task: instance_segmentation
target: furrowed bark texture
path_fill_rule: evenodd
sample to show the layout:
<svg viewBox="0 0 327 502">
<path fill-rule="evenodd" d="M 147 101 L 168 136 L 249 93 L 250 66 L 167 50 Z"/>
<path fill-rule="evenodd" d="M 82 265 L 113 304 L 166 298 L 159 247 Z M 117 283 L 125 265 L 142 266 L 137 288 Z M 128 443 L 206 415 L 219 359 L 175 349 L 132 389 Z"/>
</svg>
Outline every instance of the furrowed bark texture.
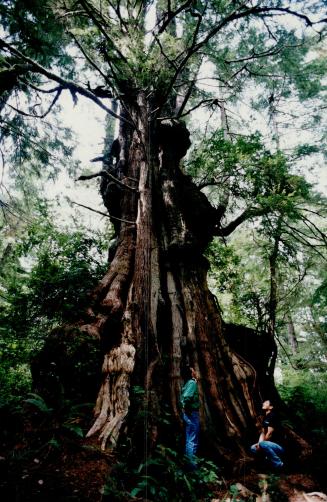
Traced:
<svg viewBox="0 0 327 502">
<path fill-rule="evenodd" d="M 155 421 L 166 404 L 175 418 L 176 424 L 180 424 L 179 394 L 182 383 L 181 373 L 187 364 L 193 365 L 200 375 L 201 419 L 203 432 L 209 436 L 211 445 L 226 456 L 246 455 L 247 439 L 255 426 L 255 390 L 256 370 L 242 356 L 232 351 L 225 338 L 221 317 L 206 281 L 208 264 L 203 255 L 217 224 L 217 212 L 209 203 L 205 196 L 180 169 L 179 165 L 190 144 L 188 132 L 184 125 L 176 121 L 157 122 L 151 121 L 150 106 L 143 94 L 139 93 L 136 104 L 129 109 L 137 130 L 131 131 L 124 123 L 119 134 L 120 152 L 115 164 L 111 166 L 122 182 L 137 187 L 137 192 L 118 187 L 103 178 L 101 189 L 105 204 L 111 214 L 124 220 L 115 225 L 117 243 L 109 270 L 94 292 L 87 324 L 79 326 L 81 330 L 101 339 L 105 354 L 102 368 L 103 378 L 95 409 L 95 421 L 87 436 L 98 434 L 105 449 L 107 443 L 116 444 L 123 425 L 128 422 L 131 387 L 136 385 L 143 388 L 145 408 L 149 418 L 144 423 L 152 445 L 160 434 L 160 424 Z"/>
</svg>

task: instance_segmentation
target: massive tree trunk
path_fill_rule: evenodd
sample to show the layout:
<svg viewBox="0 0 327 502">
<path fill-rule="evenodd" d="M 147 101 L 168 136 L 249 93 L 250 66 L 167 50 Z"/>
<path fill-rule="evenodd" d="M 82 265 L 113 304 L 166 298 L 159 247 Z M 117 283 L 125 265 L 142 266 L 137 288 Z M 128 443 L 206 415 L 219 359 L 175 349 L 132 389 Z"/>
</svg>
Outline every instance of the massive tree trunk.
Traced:
<svg viewBox="0 0 327 502">
<path fill-rule="evenodd" d="M 160 433 L 155 417 L 160 416 L 163 405 L 169 405 L 177 425 L 180 421 L 179 397 L 182 369 L 187 364 L 193 364 L 200 376 L 201 418 L 203 431 L 209 433 L 211 444 L 226 456 L 233 453 L 246 455 L 247 442 L 255 424 L 255 369 L 241 357 L 231 350 L 224 337 L 221 317 L 206 281 L 208 264 L 203 253 L 213 234 L 218 221 L 217 211 L 211 206 L 204 195 L 180 169 L 179 163 L 190 145 L 189 134 L 184 125 L 176 121 L 158 122 L 151 120 L 150 108 L 145 96 L 140 92 L 136 105 L 130 108 L 135 130 L 123 123 L 120 130 L 120 155 L 112 168 L 126 188 L 104 179 L 101 188 L 105 203 L 114 219 L 118 242 L 109 270 L 94 293 L 88 322 L 80 326 L 80 330 L 100 338 L 105 351 L 102 370 L 103 378 L 95 409 L 95 422 L 87 435 L 99 434 L 104 449 L 107 443 L 116 444 L 129 412 L 131 386 L 137 385 L 144 388 L 149 418 L 146 432 L 154 441 Z"/>
<path fill-rule="evenodd" d="M 212 207 L 203 193 L 180 168 L 180 162 L 190 145 L 189 134 L 185 126 L 176 120 L 157 121 L 151 112 L 156 107 L 140 92 L 133 103 L 129 103 L 121 112 L 134 126 L 122 121 L 113 157 L 104 167 L 111 176 L 103 176 L 100 187 L 104 202 L 113 221 L 116 234 L 110 254 L 111 262 L 108 271 L 92 294 L 87 315 L 78 325 L 65 330 L 70 341 L 75 338 L 100 340 L 103 351 L 102 378 L 95 408 L 95 419 L 87 435 L 99 437 L 103 449 L 108 445 L 115 445 L 127 426 L 128 432 L 136 441 L 140 439 L 140 427 L 136 424 L 137 408 L 141 409 L 142 422 L 141 447 L 150 448 L 159 441 L 164 442 L 162 417 L 169 411 L 173 429 L 181 430 L 179 399 L 183 370 L 188 363 L 195 367 L 200 377 L 199 382 L 201 409 L 202 441 L 210 445 L 212 453 L 217 453 L 230 460 L 247 458 L 248 444 L 256 437 L 256 416 L 261 398 L 265 396 L 265 372 L 271 350 L 262 347 L 262 357 L 250 358 L 248 353 L 249 343 L 256 351 L 256 336 L 249 336 L 245 344 L 239 341 L 240 327 L 224 326 L 215 298 L 208 289 L 207 278 L 208 263 L 203 254 L 220 224 L 221 211 Z M 42 379 L 40 358 L 33 371 L 36 379 Z M 132 402 L 131 397 L 136 388 L 144 398 Z M 68 372 L 66 379 L 69 391 L 72 387 Z M 53 354 L 50 343 L 48 353 Z"/>
</svg>

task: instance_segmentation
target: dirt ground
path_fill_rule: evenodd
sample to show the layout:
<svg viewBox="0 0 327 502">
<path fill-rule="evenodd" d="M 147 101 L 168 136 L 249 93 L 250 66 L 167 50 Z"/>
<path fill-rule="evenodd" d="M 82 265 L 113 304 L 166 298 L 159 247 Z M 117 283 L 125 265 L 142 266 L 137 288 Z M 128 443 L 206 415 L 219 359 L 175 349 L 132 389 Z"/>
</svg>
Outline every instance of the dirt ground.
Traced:
<svg viewBox="0 0 327 502">
<path fill-rule="evenodd" d="M 236 479 L 228 481 L 227 485 L 216 492 L 214 497 L 210 502 L 294 502 L 327 502 L 327 495 L 321 492 L 317 484 L 311 476 L 301 473 L 281 473 L 277 475 L 269 473 L 258 473 L 253 471 L 240 479 Z"/>
<path fill-rule="evenodd" d="M 108 477 L 112 463 L 112 456 L 101 452 L 96 444 L 90 442 L 79 447 L 75 444 L 70 447 L 65 446 L 59 453 L 49 455 L 45 452 L 41 452 L 33 458 L 29 456 L 25 459 L 23 448 L 16 447 L 16 462 L 8 461 L 5 456 L 1 455 L 0 460 L 0 498 L 1 502 L 71 502 L 85 502 L 89 501 L 96 502 L 102 502 L 102 491 Z"/>
</svg>

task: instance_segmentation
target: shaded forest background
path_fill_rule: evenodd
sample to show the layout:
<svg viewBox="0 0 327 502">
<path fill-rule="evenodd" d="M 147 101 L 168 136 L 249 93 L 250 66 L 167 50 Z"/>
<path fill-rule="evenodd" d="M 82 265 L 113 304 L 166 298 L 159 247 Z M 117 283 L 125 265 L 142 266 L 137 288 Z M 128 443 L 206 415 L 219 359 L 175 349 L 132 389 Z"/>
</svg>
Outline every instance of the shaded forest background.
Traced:
<svg viewBox="0 0 327 502">
<path fill-rule="evenodd" d="M 77 324 L 89 306 L 91 295 L 109 267 L 117 245 L 117 222 L 108 218 L 108 207 L 92 213 L 95 222 L 102 218 L 101 226 L 90 226 L 83 215 L 95 206 L 92 199 L 84 209 L 64 200 L 50 201 L 45 188 L 65 171 L 75 180 L 82 176 L 86 181 L 75 181 L 76 192 L 83 183 L 103 192 L 103 180 L 92 179 L 99 161 L 104 168 L 114 162 L 111 144 L 115 137 L 116 120 L 108 113 L 98 159 L 85 169 L 73 155 L 78 138 L 60 123 L 60 94 L 67 91 L 78 108 L 81 95 L 101 104 L 113 100 L 110 110 L 116 115 L 128 73 L 114 49 L 105 47 L 114 71 L 121 72 L 114 97 L 107 79 L 103 86 L 94 67 L 98 49 L 106 64 L 105 54 L 92 26 L 83 21 L 76 6 L 51 1 L 45 12 L 42 2 L 5 1 L 0 8 L 3 28 L 0 61 L 1 118 L 0 245 L 0 416 L 1 420 L 0 463 L 4 466 L 0 486 L 8 500 L 41 500 L 45 492 L 50 500 L 90 500 L 102 490 L 104 500 L 125 500 L 151 496 L 159 500 L 208 500 L 224 483 L 226 466 L 222 457 L 213 459 L 200 449 L 201 464 L 198 475 L 190 476 L 183 471 L 181 428 L 172 441 L 157 445 L 155 454 L 143 459 L 136 454 L 135 438 L 124 433 L 117 453 L 101 452 L 96 440 L 84 438 L 92 424 L 92 412 L 101 380 L 101 369 L 104 347 L 94 338 L 68 331 L 64 337 L 58 337 L 62 327 Z M 263 332 L 271 334 L 278 348 L 277 360 L 272 361 L 284 424 L 291 427 L 313 447 L 313 455 L 306 459 L 290 458 L 291 470 L 312 476 L 324 490 L 324 460 L 327 444 L 326 329 L 327 323 L 326 198 L 320 179 L 326 156 L 326 52 L 324 24 L 303 23 L 309 31 L 300 29 L 301 18 L 287 25 L 264 17 L 260 26 L 240 22 L 236 38 L 233 24 L 224 41 L 209 41 L 200 58 L 196 54 L 176 85 L 179 108 L 175 120 L 184 122 L 190 132 L 191 146 L 181 165 L 181 172 L 192 180 L 222 216 L 216 234 L 204 252 L 209 265 L 208 282 L 226 326 L 231 326 L 238 345 L 238 327 L 246 326 L 260 357 Z M 186 42 L 195 44 L 196 35 L 210 29 L 211 13 L 202 29 L 203 3 L 185 7 L 184 32 L 178 36 L 174 25 L 169 25 L 161 6 L 158 10 L 157 52 L 145 61 L 137 38 L 134 54 L 129 47 L 127 55 L 138 70 L 134 88 L 150 89 L 158 58 L 163 70 L 154 85 L 161 86 L 171 76 L 165 65 L 176 56 Z M 144 426 L 143 387 L 135 384 L 131 389 L 132 415 L 138 431 Z M 117 39 L 133 27 L 133 16 L 124 18 L 116 5 Z M 174 418 L 169 407 L 160 415 L 160 428 L 169 431 Z M 24 56 L 62 76 L 62 81 L 36 69 Z M 223 16 L 232 16 L 228 1 L 211 4 Z M 53 369 L 42 375 L 42 356 L 53 362 Z M 313 2 L 311 15 L 321 19 L 322 5 Z M 271 496 L 280 501 L 282 496 L 272 479 Z M 97 8 L 97 2 L 81 2 L 84 9 Z M 268 2 L 268 8 L 285 8 L 280 2 Z M 67 215 L 65 224 L 58 222 L 61 208 Z M 68 477 L 64 483 L 59 472 L 63 464 Z M 50 93 L 47 78 L 57 83 Z M 172 113 L 171 102 L 161 112 Z M 164 486 L 159 479 L 163 470 L 166 474 Z M 77 23 L 65 23 L 72 14 Z M 227 489 L 237 495 L 237 487 Z M 58 382 L 58 363 L 62 380 Z"/>
</svg>

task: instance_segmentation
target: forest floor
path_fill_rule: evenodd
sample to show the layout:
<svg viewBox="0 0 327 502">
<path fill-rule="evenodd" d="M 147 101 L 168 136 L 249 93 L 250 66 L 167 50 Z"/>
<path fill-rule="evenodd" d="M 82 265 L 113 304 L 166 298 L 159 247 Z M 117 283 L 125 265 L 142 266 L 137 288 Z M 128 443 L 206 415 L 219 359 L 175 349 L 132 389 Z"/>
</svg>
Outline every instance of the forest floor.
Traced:
<svg viewBox="0 0 327 502">
<path fill-rule="evenodd" d="M 11 453 L 0 451 L 0 501 L 5 502 L 113 502 L 119 501 L 134 502 L 153 502 L 157 498 L 124 497 L 126 498 L 106 497 L 103 490 L 106 484 L 110 484 L 110 472 L 115 462 L 114 456 L 110 453 L 102 452 L 96 442 L 83 440 L 67 443 L 55 452 L 51 451 L 51 446 L 38 452 L 31 452 L 27 445 L 17 443 Z M 327 496 L 323 494 L 313 477 L 304 473 L 284 472 L 277 475 L 268 472 L 260 473 L 252 469 L 232 479 L 224 479 L 224 483 L 219 485 L 211 485 L 208 490 L 211 495 L 198 501 L 223 502 L 327 502 Z"/>
<path fill-rule="evenodd" d="M 234 502 L 238 501 L 259 502 L 327 502 L 327 496 L 321 492 L 317 484 L 311 476 L 301 473 L 280 473 L 279 475 L 268 473 L 261 473 L 253 471 L 239 479 L 229 480 L 226 487 L 222 488 L 216 492 L 211 502 Z"/>
<path fill-rule="evenodd" d="M 102 490 L 107 480 L 113 460 L 112 455 L 100 451 L 99 447 L 91 442 L 79 442 L 73 441 L 69 444 L 61 445 L 59 451 L 54 451 L 52 446 L 34 453 L 24 444 L 15 444 L 13 452 L 0 453 L 0 502 L 70 502 L 85 501 L 99 502 L 103 499 Z"/>
<path fill-rule="evenodd" d="M 111 451 L 101 451 L 99 444 L 96 440 L 88 440 L 60 427 L 53 421 L 49 428 L 49 419 L 30 419 L 27 413 L 21 413 L 18 417 L 14 415 L 0 416 L 0 493 L 0 502 L 158 502 L 164 499 L 157 496 L 150 497 L 147 501 L 143 498 L 124 495 L 117 488 L 115 496 L 115 478 L 112 474 L 117 466 L 117 458 Z M 309 472 L 314 472 L 315 463 L 320 459 L 313 457 L 307 468 L 298 469 L 289 465 L 282 473 L 274 474 L 254 463 L 245 465 L 235 476 L 222 474 L 219 484 L 209 484 L 207 492 L 203 497 L 197 498 L 198 502 L 327 502 L 327 496 L 322 493 L 326 488 L 326 480 L 320 478 L 320 483 Z M 187 499 L 183 496 L 180 500 L 190 502 L 197 499 L 191 496 Z M 177 488 L 174 493 L 174 502 L 179 501 Z M 131 488 L 125 487 L 125 495 Z"/>
</svg>

